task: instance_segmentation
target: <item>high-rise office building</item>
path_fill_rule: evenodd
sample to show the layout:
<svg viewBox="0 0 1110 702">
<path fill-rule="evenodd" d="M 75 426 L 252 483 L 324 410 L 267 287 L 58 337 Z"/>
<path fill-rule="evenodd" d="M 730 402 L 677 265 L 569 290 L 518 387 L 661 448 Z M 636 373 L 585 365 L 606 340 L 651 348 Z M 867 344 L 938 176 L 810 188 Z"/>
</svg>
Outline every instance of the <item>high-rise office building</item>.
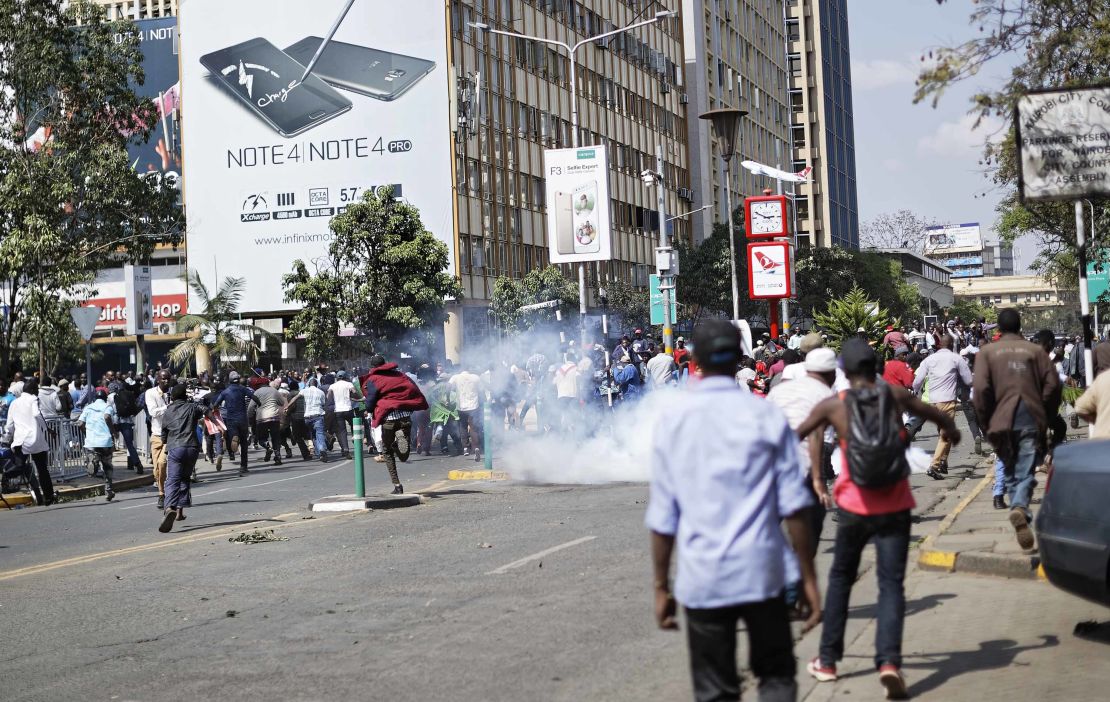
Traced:
<svg viewBox="0 0 1110 702">
<path fill-rule="evenodd" d="M 695 239 L 699 240 L 710 234 L 713 222 L 727 222 L 726 183 L 730 183 L 734 209 L 740 207 L 745 196 L 760 194 L 765 187 L 776 188 L 776 182 L 764 176 L 756 176 L 741 167 L 741 160 L 752 160 L 773 166 L 790 167 L 792 158 L 788 150 L 789 131 L 787 62 L 783 1 L 779 0 L 682 0 L 686 86 L 693 209 L 710 206 L 707 210 L 691 215 L 691 224 Z M 708 123 L 697 118 L 701 112 L 719 108 L 736 108 L 748 111 L 740 126 L 740 135 L 730 173 L 726 173 L 724 161 L 720 158 Z"/>
<path fill-rule="evenodd" d="M 787 33 L 789 44 L 788 68 L 790 77 L 791 144 L 793 148 L 793 171 L 809 166 L 813 168 L 810 182 L 798 186 L 796 202 L 799 245 L 836 246 L 858 248 L 859 238 L 851 78 L 847 8 L 848 0 L 787 0 Z"/>
<path fill-rule="evenodd" d="M 458 311 L 466 337 L 484 334 L 490 320 L 485 307 L 497 276 L 519 277 L 548 263 L 543 163 L 543 149 L 571 147 L 570 58 L 549 44 L 502 36 L 476 28 L 471 23 L 571 44 L 652 17 L 661 10 L 678 9 L 678 0 L 450 0 L 444 3 L 449 15 L 450 60 L 455 78 L 454 104 L 458 117 L 453 152 L 456 204 L 455 263 L 466 293 Z M 681 18 L 672 17 L 581 47 L 575 56 L 580 144 L 602 146 L 608 151 L 614 260 L 589 266 L 592 291 L 596 281 L 619 279 L 645 286 L 659 237 L 655 190 L 644 185 L 640 172 L 656 169 L 656 152 L 661 149 L 667 217 L 679 215 L 668 225 L 675 237 L 690 238 L 691 187 L 688 166 L 687 101 L 684 84 Z M 110 17 L 148 18 L 176 14 L 177 0 L 101 0 Z M 182 106 L 187 120 L 187 95 Z"/>
</svg>

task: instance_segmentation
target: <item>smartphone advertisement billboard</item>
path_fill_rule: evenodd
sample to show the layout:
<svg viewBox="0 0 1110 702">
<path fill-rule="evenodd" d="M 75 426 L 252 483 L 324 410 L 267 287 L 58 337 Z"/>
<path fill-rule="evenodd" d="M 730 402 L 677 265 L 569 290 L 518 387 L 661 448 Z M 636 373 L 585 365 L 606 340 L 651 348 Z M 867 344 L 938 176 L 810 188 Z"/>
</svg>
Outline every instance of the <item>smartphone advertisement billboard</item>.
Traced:
<svg viewBox="0 0 1110 702">
<path fill-rule="evenodd" d="M 157 119 L 147 140 L 130 143 L 128 150 L 133 167 L 140 174 L 161 174 L 176 187 L 180 184 L 181 153 L 180 148 L 179 75 L 176 17 L 135 21 L 135 33 L 139 36 L 144 80 L 143 85 L 133 85 L 136 94 L 150 100 L 157 107 Z M 116 37 L 117 42 L 122 41 L 125 35 L 121 34 Z"/>
<path fill-rule="evenodd" d="M 395 195 L 419 209 L 425 227 L 448 245 L 454 261 L 447 29 L 443 2 L 429 0 L 392 4 L 365 0 L 182 0 L 179 15 L 188 262 L 210 286 L 231 275 L 246 280 L 241 309 L 252 313 L 288 310 L 280 280 L 296 258 L 308 262 L 326 255 L 332 237 L 328 223 L 371 188 L 393 185 Z"/>
<path fill-rule="evenodd" d="M 549 254 L 551 263 L 570 263 L 592 261 L 606 261 L 612 259 L 607 151 L 604 146 L 588 146 L 579 148 L 544 150 L 544 160 Z"/>
</svg>

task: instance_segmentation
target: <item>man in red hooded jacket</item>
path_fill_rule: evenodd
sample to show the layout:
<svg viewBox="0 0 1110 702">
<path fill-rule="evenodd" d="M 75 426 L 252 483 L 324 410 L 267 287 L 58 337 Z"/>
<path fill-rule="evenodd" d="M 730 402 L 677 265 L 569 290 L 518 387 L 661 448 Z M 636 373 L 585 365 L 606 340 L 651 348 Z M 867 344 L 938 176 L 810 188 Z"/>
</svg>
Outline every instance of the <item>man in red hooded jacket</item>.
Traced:
<svg viewBox="0 0 1110 702">
<path fill-rule="evenodd" d="M 370 359 L 371 370 L 362 379 L 366 410 L 371 417 L 371 427 L 381 426 L 385 461 L 394 489 L 392 494 L 403 494 L 403 489 L 397 472 L 396 459 L 407 462 L 411 448 L 412 412 L 429 409 L 429 405 L 417 385 L 393 363 L 386 363 L 384 357 L 376 355 Z"/>
</svg>

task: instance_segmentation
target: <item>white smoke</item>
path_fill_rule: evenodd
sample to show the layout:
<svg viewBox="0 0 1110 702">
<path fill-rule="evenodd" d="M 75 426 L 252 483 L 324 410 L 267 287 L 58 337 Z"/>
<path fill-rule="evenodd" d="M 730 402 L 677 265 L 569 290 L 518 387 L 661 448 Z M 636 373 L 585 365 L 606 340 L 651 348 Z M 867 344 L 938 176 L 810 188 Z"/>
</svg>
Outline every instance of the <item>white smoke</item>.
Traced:
<svg viewBox="0 0 1110 702">
<path fill-rule="evenodd" d="M 651 449 L 654 432 L 678 393 L 685 390 L 669 389 L 654 391 L 645 391 L 638 400 L 621 404 L 611 414 L 601 398 L 592 397 L 575 415 L 580 430 L 568 435 L 555 430 L 549 433 L 515 432 L 507 435 L 504 447 L 494 456 L 496 469 L 507 471 L 511 479 L 531 483 L 564 484 L 594 484 L 618 482 L 647 482 L 651 475 Z"/>
</svg>

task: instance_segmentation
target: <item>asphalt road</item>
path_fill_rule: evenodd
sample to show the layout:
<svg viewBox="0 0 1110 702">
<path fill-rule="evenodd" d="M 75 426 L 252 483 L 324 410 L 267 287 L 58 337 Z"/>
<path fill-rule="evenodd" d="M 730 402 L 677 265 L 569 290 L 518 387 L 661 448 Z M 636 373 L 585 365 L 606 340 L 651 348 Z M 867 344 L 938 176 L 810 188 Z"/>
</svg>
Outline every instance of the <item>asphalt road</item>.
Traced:
<svg viewBox="0 0 1110 702">
<path fill-rule="evenodd" d="M 113 504 L 98 500 L 0 514 L 0 622 L 11 645 L 0 648 L 4 700 L 56 700 L 75 696 L 112 700 L 192 699 L 281 700 L 366 699 L 415 700 L 594 700 L 689 699 L 690 691 L 683 638 L 654 628 L 650 611 L 650 566 L 642 520 L 647 491 L 643 484 L 577 485 L 526 485 L 512 482 L 446 483 L 448 467 L 473 467 L 471 460 L 438 458 L 412 461 L 401 469 L 407 489 L 426 491 L 426 504 L 403 510 L 309 517 L 308 501 L 351 490 L 351 464 L 288 463 L 239 478 L 234 473 L 208 474 L 194 492 L 195 507 L 171 535 L 159 535 L 152 493 L 122 493 Z M 963 478 L 959 465 L 972 466 L 966 446 L 952 458 L 954 478 L 940 482 L 913 476 L 918 508 L 917 538 L 923 538 L 983 473 L 981 469 Z M 246 545 L 228 539 L 259 526 L 284 540 Z M 827 521 L 818 570 L 828 571 L 833 524 Z M 368 461 L 369 486 L 386 488 L 385 468 Z M 869 617 L 854 617 L 848 634 L 858 636 Z"/>
</svg>

